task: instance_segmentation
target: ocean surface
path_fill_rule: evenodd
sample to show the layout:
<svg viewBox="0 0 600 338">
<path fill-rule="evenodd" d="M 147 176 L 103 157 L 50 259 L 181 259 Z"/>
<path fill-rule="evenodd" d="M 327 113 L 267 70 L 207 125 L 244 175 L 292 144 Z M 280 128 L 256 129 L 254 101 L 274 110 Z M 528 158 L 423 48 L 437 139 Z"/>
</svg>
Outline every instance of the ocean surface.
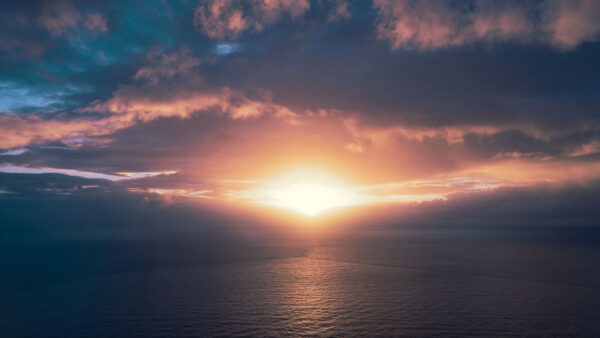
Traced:
<svg viewBox="0 0 600 338">
<path fill-rule="evenodd" d="M 473 336 L 600 336 L 600 230 L 591 228 L 470 228 L 461 229 L 413 229 L 325 236 L 273 238 L 248 231 L 241 235 L 192 234 L 108 236 L 42 236 L 35 238 L 14 233 L 1 239 L 0 337 L 241 336 Z"/>
</svg>

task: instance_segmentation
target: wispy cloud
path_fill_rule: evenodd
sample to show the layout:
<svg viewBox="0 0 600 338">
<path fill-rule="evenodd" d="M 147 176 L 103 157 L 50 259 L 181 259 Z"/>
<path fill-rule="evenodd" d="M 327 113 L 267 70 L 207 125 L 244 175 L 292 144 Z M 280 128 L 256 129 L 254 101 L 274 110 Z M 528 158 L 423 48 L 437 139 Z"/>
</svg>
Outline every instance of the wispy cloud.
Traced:
<svg viewBox="0 0 600 338">
<path fill-rule="evenodd" d="M 220 43 L 216 45 L 215 52 L 217 55 L 224 56 L 235 53 L 241 50 L 241 45 L 236 43 Z"/>
<path fill-rule="evenodd" d="M 210 200 L 214 198 L 213 191 L 208 189 L 204 190 L 184 189 L 155 188 L 147 188 L 133 187 L 128 189 L 128 191 L 135 194 L 141 194 L 146 195 L 145 200 L 147 202 L 155 201 L 156 202 L 161 202 L 172 203 L 182 199 L 189 199 Z"/>
<path fill-rule="evenodd" d="M 6 173 L 25 174 L 59 174 L 91 179 L 99 179 L 113 181 L 118 181 L 152 177 L 162 175 L 170 175 L 176 173 L 176 171 L 150 172 L 136 172 L 118 173 L 118 175 L 72 169 L 41 167 L 30 167 L 10 165 L 0 166 L 0 172 Z"/>
<path fill-rule="evenodd" d="M 178 172 L 173 170 L 171 171 L 167 171 L 147 172 L 117 172 L 117 174 L 128 177 L 129 178 L 135 179 L 140 178 L 145 178 L 157 176 L 162 175 L 172 175 L 177 173 Z"/>
<path fill-rule="evenodd" d="M 27 148 L 19 147 L 21 148 L 16 148 L 7 150 L 3 152 L 0 152 L 0 156 L 15 156 L 23 154 L 29 151 Z"/>
</svg>

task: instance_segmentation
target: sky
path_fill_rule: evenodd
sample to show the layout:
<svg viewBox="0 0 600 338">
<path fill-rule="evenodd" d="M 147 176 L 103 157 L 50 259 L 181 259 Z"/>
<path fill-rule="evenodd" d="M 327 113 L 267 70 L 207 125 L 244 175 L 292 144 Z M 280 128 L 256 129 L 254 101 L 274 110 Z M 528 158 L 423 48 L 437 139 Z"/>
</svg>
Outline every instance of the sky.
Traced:
<svg viewBox="0 0 600 338">
<path fill-rule="evenodd" d="M 600 4 L 596 0 L 488 1 L 317 0 L 197 1 L 58 1 L 4 1 L 0 8 L 0 215 L 12 225 L 42 223 L 69 213 L 75 219 L 109 224 L 112 217 L 136 222 L 186 218 L 189 222 L 235 224 L 268 217 L 279 221 L 279 210 L 305 211 L 289 205 L 311 202 L 308 214 L 329 211 L 349 224 L 439 224 L 600 225 Z"/>
</svg>

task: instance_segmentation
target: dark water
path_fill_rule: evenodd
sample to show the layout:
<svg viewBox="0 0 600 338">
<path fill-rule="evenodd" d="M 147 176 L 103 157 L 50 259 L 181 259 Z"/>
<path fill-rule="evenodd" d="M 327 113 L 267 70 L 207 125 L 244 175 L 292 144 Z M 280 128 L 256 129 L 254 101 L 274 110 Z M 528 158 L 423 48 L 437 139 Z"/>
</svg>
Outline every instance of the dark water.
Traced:
<svg viewBox="0 0 600 338">
<path fill-rule="evenodd" d="M 0 320 L 1 336 L 231 336 L 282 336 L 286 335 L 349 336 L 598 336 L 600 332 L 600 236 L 599 230 L 582 228 L 522 229 L 492 229 L 416 230 L 303 239 L 269 240 L 243 237 L 212 239 L 202 235 L 119 239 L 75 239 L 5 240 L 2 251 L 3 269 Z"/>
</svg>

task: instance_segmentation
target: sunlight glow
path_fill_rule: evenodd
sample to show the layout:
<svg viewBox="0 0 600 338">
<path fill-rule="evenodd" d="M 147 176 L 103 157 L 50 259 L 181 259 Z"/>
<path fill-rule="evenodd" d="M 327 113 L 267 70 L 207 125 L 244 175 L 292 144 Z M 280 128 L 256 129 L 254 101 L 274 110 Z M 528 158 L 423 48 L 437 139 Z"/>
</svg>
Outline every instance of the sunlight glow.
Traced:
<svg viewBox="0 0 600 338">
<path fill-rule="evenodd" d="M 259 189 L 253 190 L 248 192 L 253 200 L 258 203 L 275 207 L 287 209 L 311 217 L 316 216 L 327 210 L 361 204 L 361 196 L 350 188 L 344 186 L 338 181 L 327 176 L 309 171 L 299 171 L 294 173 L 272 181 Z"/>
<path fill-rule="evenodd" d="M 237 190 L 233 189 L 229 191 L 229 197 L 239 200 L 245 200 L 254 203 L 289 210 L 312 218 L 334 209 L 381 204 L 396 204 L 419 203 L 429 201 L 446 199 L 446 191 L 439 191 L 439 185 L 448 190 L 449 185 L 457 184 L 470 189 L 482 189 L 490 187 L 484 184 L 490 182 L 466 178 L 446 180 L 409 181 L 367 185 L 349 185 L 333 175 L 326 174 L 322 171 L 307 169 L 299 169 L 283 176 L 262 180 L 226 180 L 227 183 L 249 185 L 249 188 Z M 428 185 L 432 185 L 432 189 L 427 189 Z M 415 187 L 419 188 L 415 192 Z"/>
<path fill-rule="evenodd" d="M 356 203 L 354 196 L 348 191 L 333 187 L 316 184 L 312 182 L 301 182 L 292 184 L 288 186 L 266 191 L 267 198 L 264 203 L 270 205 L 290 209 L 308 216 L 314 216 L 320 214 L 324 211 L 329 209 L 352 205 Z"/>
</svg>

